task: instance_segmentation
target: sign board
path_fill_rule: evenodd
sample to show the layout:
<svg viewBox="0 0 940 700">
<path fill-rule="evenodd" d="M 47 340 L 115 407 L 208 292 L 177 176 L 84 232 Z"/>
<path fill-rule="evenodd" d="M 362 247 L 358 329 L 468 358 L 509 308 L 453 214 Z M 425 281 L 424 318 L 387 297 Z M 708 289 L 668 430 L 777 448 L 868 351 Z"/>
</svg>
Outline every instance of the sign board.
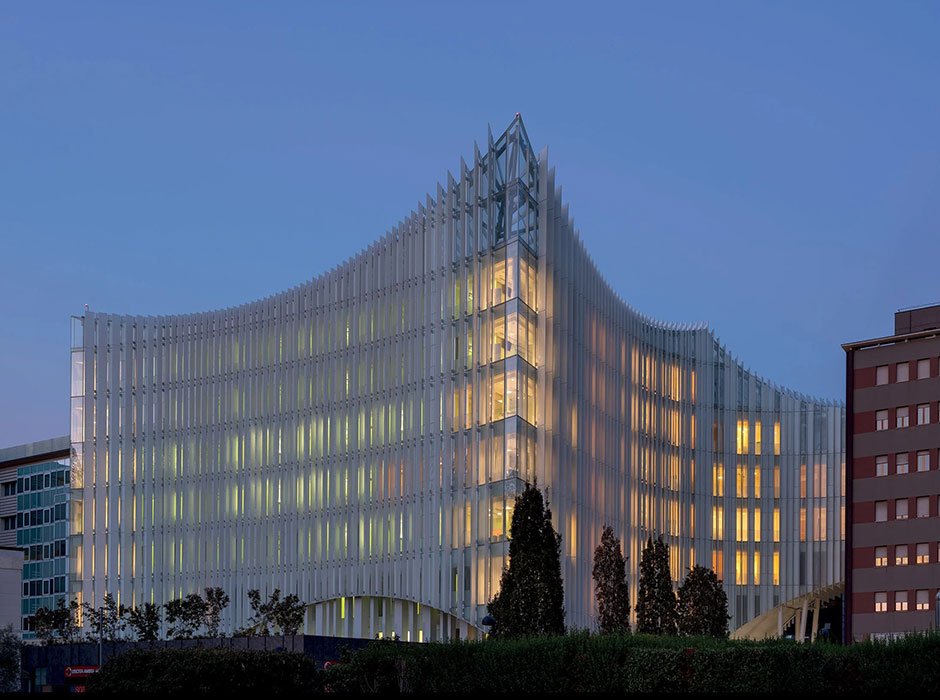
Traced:
<svg viewBox="0 0 940 700">
<path fill-rule="evenodd" d="M 98 666 L 67 666 L 65 669 L 65 678 L 79 678 L 86 677 L 95 673 L 98 671 Z"/>
</svg>

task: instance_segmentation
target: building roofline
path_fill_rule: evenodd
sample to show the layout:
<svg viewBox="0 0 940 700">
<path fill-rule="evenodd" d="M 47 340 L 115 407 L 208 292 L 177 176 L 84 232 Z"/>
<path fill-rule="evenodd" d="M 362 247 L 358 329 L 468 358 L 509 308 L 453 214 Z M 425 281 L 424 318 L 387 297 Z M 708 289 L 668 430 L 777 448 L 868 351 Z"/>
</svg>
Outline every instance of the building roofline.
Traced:
<svg viewBox="0 0 940 700">
<path fill-rule="evenodd" d="M 856 350 L 885 345 L 889 345 L 912 340 L 932 337 L 940 335 L 940 329 L 935 328 L 904 334 L 887 336 L 842 344 L 842 348 L 847 352 L 851 350 Z"/>
<path fill-rule="evenodd" d="M 0 468 L 7 468 L 61 458 L 69 456 L 71 447 L 70 436 L 66 435 L 45 440 L 0 449 Z"/>
</svg>

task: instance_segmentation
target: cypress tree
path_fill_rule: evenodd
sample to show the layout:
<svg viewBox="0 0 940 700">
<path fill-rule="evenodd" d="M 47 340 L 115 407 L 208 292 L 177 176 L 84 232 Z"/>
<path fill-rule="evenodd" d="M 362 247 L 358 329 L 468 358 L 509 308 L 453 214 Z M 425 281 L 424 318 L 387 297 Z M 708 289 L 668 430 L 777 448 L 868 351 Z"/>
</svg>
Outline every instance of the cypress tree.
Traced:
<svg viewBox="0 0 940 700">
<path fill-rule="evenodd" d="M 600 632 L 606 633 L 629 631 L 630 627 L 629 618 L 630 612 L 629 593 L 626 576 L 624 559 L 619 538 L 615 538 L 612 527 L 605 525 L 602 533 L 601 542 L 594 551 L 593 577 L 595 584 L 595 593 L 598 609 Z"/>
<path fill-rule="evenodd" d="M 509 537 L 509 564 L 503 571 L 499 591 L 488 604 L 488 611 L 495 621 L 491 632 L 494 637 L 508 637 L 564 633 L 563 583 L 561 578 L 560 555 L 561 537 L 552 526 L 550 509 L 545 506 L 542 494 L 537 487 L 527 484 L 524 492 L 516 497 Z"/>
<path fill-rule="evenodd" d="M 678 593 L 677 613 L 679 634 L 701 636 L 725 637 L 728 633 L 728 624 L 727 595 L 716 574 L 712 569 L 696 565 L 689 572 Z"/>
<path fill-rule="evenodd" d="M 636 606 L 638 633 L 675 635 L 677 630 L 676 619 L 676 597 L 673 590 L 669 564 L 668 546 L 660 535 L 655 542 L 649 537 L 641 556 L 638 595 Z"/>
</svg>

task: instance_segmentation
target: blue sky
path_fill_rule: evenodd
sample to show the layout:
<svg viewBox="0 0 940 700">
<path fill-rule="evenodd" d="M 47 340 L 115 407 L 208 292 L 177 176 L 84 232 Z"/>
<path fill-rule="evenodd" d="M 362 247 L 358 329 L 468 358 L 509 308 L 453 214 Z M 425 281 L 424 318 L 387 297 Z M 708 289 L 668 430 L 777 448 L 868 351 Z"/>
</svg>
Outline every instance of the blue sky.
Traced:
<svg viewBox="0 0 940 700">
<path fill-rule="evenodd" d="M 646 315 L 677 322 L 706 321 L 749 367 L 776 382 L 816 396 L 841 399 L 844 389 L 842 342 L 889 333 L 897 307 L 940 301 L 940 8 L 937 2 L 748 2 L 632 3 L 150 3 L 3 3 L 0 15 L 0 447 L 67 433 L 68 319 L 86 304 L 104 312 L 161 314 L 220 308 L 281 290 L 329 270 L 397 223 L 480 141 L 521 112 L 536 149 L 547 146 L 572 214 L 599 267 L 622 297 Z"/>
</svg>

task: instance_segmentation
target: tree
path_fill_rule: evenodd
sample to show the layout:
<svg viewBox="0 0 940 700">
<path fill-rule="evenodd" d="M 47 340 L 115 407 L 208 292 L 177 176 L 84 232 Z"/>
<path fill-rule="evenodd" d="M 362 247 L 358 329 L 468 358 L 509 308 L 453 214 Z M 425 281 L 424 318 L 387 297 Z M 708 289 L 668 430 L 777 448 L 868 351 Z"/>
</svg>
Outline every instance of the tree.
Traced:
<svg viewBox="0 0 940 700">
<path fill-rule="evenodd" d="M 191 593 L 184 598 L 172 600 L 165 604 L 165 613 L 168 626 L 168 636 L 174 639 L 189 639 L 194 637 L 202 626 L 206 618 L 207 603 L 198 593 Z"/>
<path fill-rule="evenodd" d="M 0 693 L 12 693 L 19 692 L 21 688 L 20 677 L 22 643 L 18 633 L 14 631 L 12 625 L 0 628 Z"/>
<path fill-rule="evenodd" d="M 64 598 L 58 598 L 55 609 L 41 608 L 33 616 L 33 626 L 37 636 L 44 644 L 64 643 L 69 644 L 79 641 L 81 634 L 81 628 L 78 621 L 81 608 L 77 602 L 73 600 L 66 607 Z"/>
<path fill-rule="evenodd" d="M 136 636 L 138 641 L 154 641 L 158 639 L 160 624 L 160 606 L 149 602 L 140 607 L 132 608 L 127 611 L 127 624 L 132 629 Z"/>
<path fill-rule="evenodd" d="M 276 627 L 281 633 L 287 635 L 296 634 L 303 622 L 306 605 L 294 594 L 289 594 L 282 599 L 279 587 L 270 595 L 266 601 L 262 601 L 259 589 L 248 590 L 249 603 L 253 613 L 246 627 L 238 631 L 239 635 L 251 636 L 256 635 L 268 636 Z"/>
<path fill-rule="evenodd" d="M 552 526 L 550 509 L 545 506 L 541 492 L 536 486 L 526 484 L 525 491 L 516 497 L 510 530 L 509 547 L 509 564 L 503 571 L 499 591 L 488 604 L 488 610 L 494 621 L 492 636 L 507 637 L 564 633 L 564 597 L 560 563 L 561 537 Z"/>
<path fill-rule="evenodd" d="M 728 632 L 728 620 L 727 595 L 716 574 L 712 569 L 696 565 L 689 572 L 678 592 L 677 614 L 679 634 L 701 636 L 727 637 Z"/>
<path fill-rule="evenodd" d="M 101 607 L 96 608 L 88 602 L 83 604 L 84 612 L 88 619 L 89 624 L 93 632 L 92 639 L 97 640 L 115 641 L 121 638 L 126 625 L 124 618 L 126 613 L 126 607 L 117 604 L 113 596 L 109 593 L 105 593 Z"/>
<path fill-rule="evenodd" d="M 629 631 L 630 627 L 629 618 L 630 612 L 629 593 L 626 576 L 625 559 L 622 553 L 620 539 L 615 537 L 611 527 L 605 525 L 602 533 L 601 542 L 594 551 L 593 577 L 595 584 L 595 594 L 597 602 L 600 628 L 602 633 Z"/>
<path fill-rule="evenodd" d="M 655 542 L 649 537 L 641 555 L 637 602 L 636 606 L 637 620 L 637 633 L 676 635 L 676 598 L 673 588 L 669 565 L 669 556 L 668 547 L 659 536 Z"/>
<path fill-rule="evenodd" d="M 204 589 L 205 595 L 205 619 L 204 623 L 207 629 L 207 637 L 218 637 L 222 611 L 228 606 L 230 599 L 227 593 L 220 587 L 207 587 Z"/>
</svg>

